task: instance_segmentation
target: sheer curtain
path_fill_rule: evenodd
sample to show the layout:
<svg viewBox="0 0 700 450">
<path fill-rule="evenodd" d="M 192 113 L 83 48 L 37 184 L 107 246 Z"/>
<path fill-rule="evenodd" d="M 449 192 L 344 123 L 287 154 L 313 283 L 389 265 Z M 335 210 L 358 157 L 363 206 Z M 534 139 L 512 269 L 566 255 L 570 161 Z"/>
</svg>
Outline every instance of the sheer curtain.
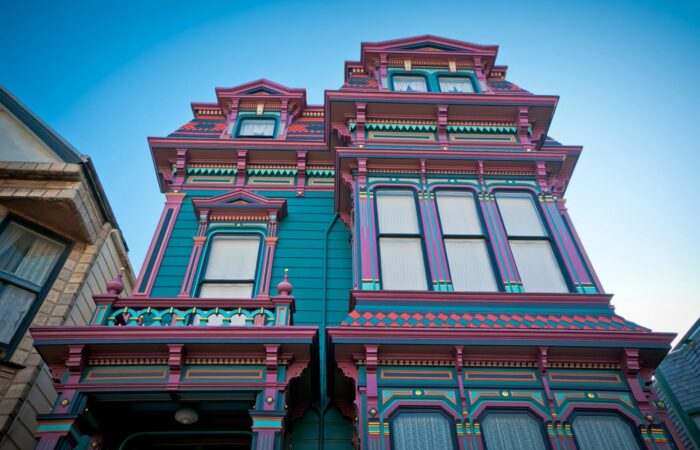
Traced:
<svg viewBox="0 0 700 450">
<path fill-rule="evenodd" d="M 427 86 L 426 79 L 421 76 L 393 76 L 392 79 L 394 91 L 405 92 L 427 92 Z"/>
<path fill-rule="evenodd" d="M 383 289 L 398 290 L 427 290 L 427 281 L 422 243 L 414 193 L 408 190 L 379 190 L 374 194 L 377 208 L 382 285 Z"/>
<path fill-rule="evenodd" d="M 489 413 L 484 419 L 481 424 L 486 447 L 490 450 L 546 450 L 547 448 L 540 423 L 528 414 L 524 413 L 503 413 L 499 414 Z"/>
<path fill-rule="evenodd" d="M 274 120 L 266 119 L 243 119 L 241 122 L 238 134 L 241 136 L 272 136 L 274 132 L 275 122 Z"/>
<path fill-rule="evenodd" d="M 260 242 L 259 236 L 241 235 L 215 235 L 211 240 L 206 268 L 204 272 L 204 279 L 201 285 L 199 296 L 203 298 L 251 298 L 253 294 L 254 281 L 256 274 Z"/>
<path fill-rule="evenodd" d="M 10 222 L 0 236 L 0 281 L 3 278 L 3 273 L 7 273 L 31 283 L 35 286 L 31 291 L 6 283 L 0 282 L 0 342 L 9 343 L 17 329 L 29 310 L 64 250 L 64 245 L 36 233 L 16 223 Z"/>
<path fill-rule="evenodd" d="M 456 93 L 474 93 L 474 88 L 470 78 L 463 77 L 439 77 L 439 83 L 441 92 Z"/>
<path fill-rule="evenodd" d="M 443 234 L 448 235 L 482 235 L 482 229 L 478 214 L 474 197 L 471 193 L 463 191 L 438 191 L 435 196 L 440 218 Z"/>
<path fill-rule="evenodd" d="M 393 438 L 393 450 L 447 450 L 459 448 L 454 445 L 454 427 L 451 421 L 439 412 L 400 412 L 392 422 L 390 431 Z"/>
<path fill-rule="evenodd" d="M 531 195 L 524 193 L 496 193 L 497 202 L 508 236 L 546 236 L 542 223 L 536 210 Z"/>
<path fill-rule="evenodd" d="M 581 450 L 638 450 L 641 448 L 630 426 L 622 419 L 618 417 L 610 415 L 582 415 L 576 417 L 572 423 L 575 438 L 577 443 L 577 447 Z"/>
</svg>

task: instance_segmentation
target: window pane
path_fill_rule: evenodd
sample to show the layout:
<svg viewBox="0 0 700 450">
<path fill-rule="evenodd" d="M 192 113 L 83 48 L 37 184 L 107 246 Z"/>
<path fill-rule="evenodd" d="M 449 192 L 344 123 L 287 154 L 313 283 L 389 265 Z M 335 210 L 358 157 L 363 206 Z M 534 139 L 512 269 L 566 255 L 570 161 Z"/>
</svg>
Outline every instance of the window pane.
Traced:
<svg viewBox="0 0 700 450">
<path fill-rule="evenodd" d="M 549 292 L 560 293 L 569 292 L 553 253 L 550 243 L 547 241 L 542 241 L 510 240 L 510 245 L 525 292 Z"/>
<path fill-rule="evenodd" d="M 427 286 L 425 268 L 422 248 L 420 238 L 380 238 L 380 246 L 382 277 L 382 283 L 383 289 L 392 290 L 426 290 Z"/>
<path fill-rule="evenodd" d="M 0 269 L 10 273 L 25 280 L 40 286 L 45 282 L 64 249 L 64 245 L 41 235 L 11 221 L 0 236 Z"/>
<path fill-rule="evenodd" d="M 275 124 L 275 119 L 242 119 L 240 125 L 238 133 L 239 136 L 260 137 L 266 137 L 273 136 Z"/>
<path fill-rule="evenodd" d="M 482 234 L 481 226 L 474 197 L 471 193 L 462 191 L 438 191 L 436 194 L 436 200 L 443 234 L 448 235 L 465 235 L 469 234 L 478 235 Z"/>
<path fill-rule="evenodd" d="M 639 442 L 635 438 L 632 430 L 628 424 L 621 418 L 613 416 L 592 416 L 577 416 L 573 422 L 573 428 L 577 446 L 581 450 L 640 450 Z"/>
<path fill-rule="evenodd" d="M 441 92 L 460 93 L 474 93 L 474 88 L 471 79 L 466 77 L 440 77 L 439 80 L 440 88 Z"/>
<path fill-rule="evenodd" d="M 544 439 L 540 423 L 534 418 L 527 414 L 497 414 L 489 413 L 482 422 L 483 435 L 486 443 L 486 447 L 490 450 L 516 450 L 525 449 L 532 450 L 547 449 Z"/>
<path fill-rule="evenodd" d="M 498 193 L 496 196 L 498 205 L 508 236 L 546 236 L 544 229 L 532 198 L 529 194 L 519 193 Z"/>
<path fill-rule="evenodd" d="M 419 229 L 414 192 L 406 190 L 378 190 L 375 195 L 377 204 L 379 232 L 383 234 L 389 233 L 402 234 L 419 234 Z"/>
<path fill-rule="evenodd" d="M 0 283 L 0 342 L 7 344 L 9 343 L 20 325 L 30 307 L 34 301 L 36 296 L 32 293 L 10 285 Z"/>
<path fill-rule="evenodd" d="M 398 450 L 447 450 L 455 448 L 454 439 L 454 427 L 451 420 L 437 412 L 402 412 L 391 422 L 391 434 L 393 437 L 393 449 Z"/>
<path fill-rule="evenodd" d="M 445 244 L 452 282 L 455 291 L 497 291 L 497 286 L 486 246 L 486 242 L 482 239 L 445 239 Z"/>
<path fill-rule="evenodd" d="M 250 280 L 255 278 L 260 240 L 257 236 L 246 236 L 224 235 L 222 236 L 213 236 L 210 247 L 205 274 L 205 279 L 212 280 Z"/>
<path fill-rule="evenodd" d="M 427 86 L 425 77 L 420 76 L 393 76 L 392 78 L 394 89 L 394 91 L 405 92 L 427 92 Z"/>
<path fill-rule="evenodd" d="M 253 283 L 202 283 L 199 295 L 200 298 L 252 298 L 253 288 Z"/>
</svg>

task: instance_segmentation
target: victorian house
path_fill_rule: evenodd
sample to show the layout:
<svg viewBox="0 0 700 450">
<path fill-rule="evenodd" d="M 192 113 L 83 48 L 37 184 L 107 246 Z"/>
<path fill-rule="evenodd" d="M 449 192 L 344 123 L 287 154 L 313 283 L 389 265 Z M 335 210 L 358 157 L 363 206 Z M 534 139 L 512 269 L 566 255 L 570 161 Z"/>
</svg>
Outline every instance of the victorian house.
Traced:
<svg viewBox="0 0 700 450">
<path fill-rule="evenodd" d="M 565 210 L 565 193 L 583 148 L 559 143 L 547 135 L 559 97 L 529 92 L 506 80 L 507 67 L 496 63 L 497 48 L 430 36 L 423 36 L 361 45 L 360 60 L 345 62 L 343 87 L 325 92 L 324 105 L 307 105 L 306 91 L 263 80 L 215 90 L 215 101 L 192 104 L 193 119 L 168 136 L 148 138 L 165 205 L 139 277 L 131 290 L 117 278 L 93 299 L 97 306 L 88 326 L 34 326 L 35 346 L 49 366 L 59 395 L 51 414 L 40 416 L 39 448 L 197 448 L 422 450 L 427 449 L 676 449 L 677 438 L 664 406 L 650 388 L 652 373 L 669 349 L 673 334 L 657 333 L 616 315 Z"/>
</svg>

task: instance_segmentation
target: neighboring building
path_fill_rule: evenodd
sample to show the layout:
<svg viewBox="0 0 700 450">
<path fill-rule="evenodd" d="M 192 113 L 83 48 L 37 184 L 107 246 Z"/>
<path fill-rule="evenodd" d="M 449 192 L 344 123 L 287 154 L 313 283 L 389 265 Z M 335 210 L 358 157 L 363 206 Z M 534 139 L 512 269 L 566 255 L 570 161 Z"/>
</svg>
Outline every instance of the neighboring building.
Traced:
<svg viewBox="0 0 700 450">
<path fill-rule="evenodd" d="M 51 373 L 34 348 L 28 329 L 30 325 L 85 325 L 90 319 L 94 305 L 92 295 L 103 291 L 107 281 L 113 278 L 124 268 L 124 284 L 131 285 L 134 281 L 124 242 L 91 161 L 79 154 L 7 91 L 0 87 L 0 449 L 32 449 L 35 445 L 36 415 L 49 413 L 57 397 L 52 378 L 58 375 Z"/>
<path fill-rule="evenodd" d="M 681 442 L 687 448 L 700 448 L 700 319 L 699 319 L 660 364 L 655 373 L 655 380 L 654 387 L 658 391 L 659 397 L 669 409 L 671 418 L 678 431 Z"/>
<path fill-rule="evenodd" d="M 505 80 L 507 67 L 495 64 L 497 48 L 429 36 L 363 44 L 360 61 L 345 63 L 345 84 L 338 90 L 325 92 L 324 106 L 307 105 L 305 91 L 262 80 L 216 91 L 216 102 L 192 104 L 194 119 L 165 138 L 148 138 L 155 168 L 166 203 L 140 275 L 129 296 L 117 299 L 121 283 L 112 283 L 107 294 L 96 296 L 97 311 L 89 327 L 33 327 L 35 345 L 57 375 L 60 398 L 53 414 L 41 417 L 40 449 L 88 445 L 109 449 L 165 448 L 346 449 L 673 449 L 673 430 L 649 386 L 654 369 L 670 349 L 673 334 L 654 333 L 615 314 L 570 221 L 563 197 L 582 148 L 560 144 L 546 135 L 559 98 L 532 94 Z"/>
</svg>

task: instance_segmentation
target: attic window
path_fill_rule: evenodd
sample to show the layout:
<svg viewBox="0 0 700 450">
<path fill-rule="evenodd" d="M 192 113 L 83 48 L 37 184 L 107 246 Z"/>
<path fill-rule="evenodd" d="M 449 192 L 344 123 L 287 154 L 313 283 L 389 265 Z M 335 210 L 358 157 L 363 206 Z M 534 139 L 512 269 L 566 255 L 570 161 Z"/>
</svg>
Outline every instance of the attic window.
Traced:
<svg viewBox="0 0 700 450">
<path fill-rule="evenodd" d="M 255 138 L 266 137 L 273 137 L 275 129 L 276 121 L 273 119 L 246 118 L 241 120 L 239 126 L 237 136 L 240 137 L 251 137 Z"/>
<path fill-rule="evenodd" d="M 428 92 L 427 83 L 425 77 L 420 76 L 396 75 L 392 77 L 393 86 L 393 90 L 399 92 Z"/>
<path fill-rule="evenodd" d="M 450 93 L 474 93 L 474 87 L 472 82 L 470 78 L 466 77 L 439 77 L 439 84 L 441 92 Z"/>
</svg>

